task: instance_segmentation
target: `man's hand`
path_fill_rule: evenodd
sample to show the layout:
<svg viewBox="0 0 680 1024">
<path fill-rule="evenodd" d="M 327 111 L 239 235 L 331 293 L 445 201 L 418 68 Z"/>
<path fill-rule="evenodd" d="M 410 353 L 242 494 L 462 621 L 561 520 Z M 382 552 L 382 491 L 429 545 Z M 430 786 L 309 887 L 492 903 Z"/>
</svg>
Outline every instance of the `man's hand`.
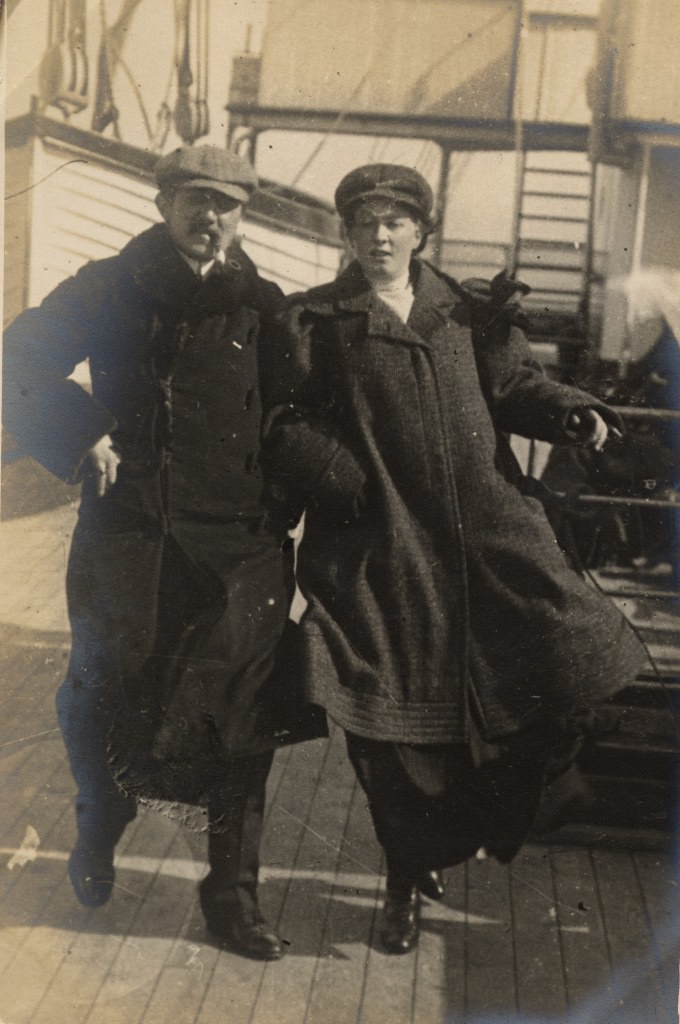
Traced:
<svg viewBox="0 0 680 1024">
<path fill-rule="evenodd" d="M 599 413 L 593 409 L 585 407 L 571 413 L 567 421 L 566 430 L 579 444 L 592 445 L 596 451 L 601 451 L 610 434 L 610 429 L 605 421 Z M 620 437 L 621 433 L 613 426 L 611 430 L 612 436 Z"/>
<path fill-rule="evenodd" d="M 120 457 L 113 447 L 113 441 L 109 435 L 105 435 L 87 453 L 85 461 L 85 475 L 95 476 L 98 496 L 103 497 L 116 481 L 118 467 L 121 461 Z"/>
</svg>

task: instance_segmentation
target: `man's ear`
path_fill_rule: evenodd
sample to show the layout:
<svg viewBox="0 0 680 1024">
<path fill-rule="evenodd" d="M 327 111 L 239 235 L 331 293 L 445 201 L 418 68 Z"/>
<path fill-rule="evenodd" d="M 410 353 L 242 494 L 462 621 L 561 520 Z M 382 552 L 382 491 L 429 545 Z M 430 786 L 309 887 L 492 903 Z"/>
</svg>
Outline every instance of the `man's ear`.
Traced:
<svg viewBox="0 0 680 1024">
<path fill-rule="evenodd" d="M 155 198 L 155 203 L 164 220 L 167 221 L 168 219 L 172 201 L 167 195 L 160 191 Z"/>
</svg>

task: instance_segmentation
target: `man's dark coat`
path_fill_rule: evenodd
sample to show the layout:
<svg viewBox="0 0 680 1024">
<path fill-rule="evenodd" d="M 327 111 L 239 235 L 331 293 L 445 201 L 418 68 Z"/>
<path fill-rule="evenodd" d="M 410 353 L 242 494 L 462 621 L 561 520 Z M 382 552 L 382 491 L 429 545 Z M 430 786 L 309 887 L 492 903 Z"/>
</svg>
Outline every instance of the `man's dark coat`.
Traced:
<svg viewBox="0 0 680 1024">
<path fill-rule="evenodd" d="M 110 434 L 121 456 L 117 482 L 103 498 L 96 497 L 96 480 L 84 474 L 79 521 L 73 538 L 68 577 L 69 611 L 75 636 L 99 651 L 111 675 L 110 697 L 126 706 L 125 739 L 147 754 L 160 721 L 162 754 L 178 760 L 211 753 L 204 730 L 216 729 L 222 753 L 237 754 L 253 748 L 254 698 L 272 665 L 274 647 L 286 622 L 292 577 L 281 556 L 282 531 L 274 528 L 261 502 L 262 483 L 258 462 L 261 409 L 258 376 L 262 323 L 281 299 L 279 288 L 261 279 L 247 256 L 234 244 L 224 265 L 217 265 L 200 281 L 176 250 L 164 225 L 157 225 L 130 242 L 118 256 L 88 264 L 49 295 L 39 308 L 27 311 L 5 332 L 4 423 L 26 451 L 65 481 L 81 480 L 86 453 L 102 435 Z M 91 395 L 67 377 L 87 357 L 92 374 Z M 145 732 L 140 706 L 154 726 Z"/>
</svg>

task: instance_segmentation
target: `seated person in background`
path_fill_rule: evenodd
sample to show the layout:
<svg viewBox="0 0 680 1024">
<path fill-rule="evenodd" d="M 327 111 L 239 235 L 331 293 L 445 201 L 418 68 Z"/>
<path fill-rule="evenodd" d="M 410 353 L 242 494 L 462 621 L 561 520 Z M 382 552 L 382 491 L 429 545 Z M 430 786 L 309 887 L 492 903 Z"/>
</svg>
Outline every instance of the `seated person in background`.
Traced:
<svg viewBox="0 0 680 1024">
<path fill-rule="evenodd" d="M 595 495 L 627 499 L 669 499 L 678 488 L 680 477 L 680 438 L 677 420 L 655 417 L 634 417 L 628 423 L 628 433 L 597 452 L 590 447 L 553 446 L 541 478 L 543 484 L 564 498 L 546 503 L 547 512 L 561 546 L 585 568 L 596 568 L 610 565 L 631 566 L 642 558 L 648 566 L 669 563 L 672 574 L 677 574 L 678 550 L 677 511 L 672 507 L 645 506 L 635 503 L 594 504 L 578 501 L 578 495 Z M 663 325 L 657 340 L 642 358 L 630 364 L 624 378 L 609 382 L 601 390 L 614 405 L 672 411 L 679 408 L 680 350 L 667 324 Z"/>
</svg>

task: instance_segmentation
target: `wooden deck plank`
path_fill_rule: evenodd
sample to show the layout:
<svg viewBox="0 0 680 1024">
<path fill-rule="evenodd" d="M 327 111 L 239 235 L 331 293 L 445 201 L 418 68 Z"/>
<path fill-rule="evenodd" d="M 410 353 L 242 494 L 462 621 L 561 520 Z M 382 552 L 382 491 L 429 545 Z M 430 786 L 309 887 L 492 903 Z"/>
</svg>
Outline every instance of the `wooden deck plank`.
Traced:
<svg viewBox="0 0 680 1024">
<path fill-rule="evenodd" d="M 394 956 L 384 953 L 381 949 L 375 933 L 368 952 L 364 989 L 359 1018 L 363 1024 L 382 1024 L 386 1020 L 393 1024 L 412 1024 L 414 1007 L 413 1002 L 417 960 L 414 955 Z M 381 887 L 380 894 L 382 899 L 385 890 Z"/>
<path fill-rule="evenodd" d="M 4 749 L 21 742 L 23 737 L 37 734 L 55 726 L 54 696 L 63 677 L 66 664 L 67 650 L 61 645 L 48 644 L 34 648 L 17 646 L 14 642 L 6 641 L 5 650 L 12 650 L 12 656 L 7 659 L 3 667 L 2 709 L 3 727 L 2 745 Z"/>
<path fill-rule="evenodd" d="M 42 689 L 21 703 L 13 702 L 3 709 L 3 730 L 5 738 L 0 756 L 13 753 L 15 749 L 29 748 L 37 742 L 49 737 L 62 740 L 56 720 L 54 709 L 49 707 L 54 704 L 54 695 L 57 683 L 52 673 L 45 674 L 42 679 L 35 679 L 41 674 L 37 671 L 33 676 L 33 682 L 43 682 Z M 38 703 L 42 697 L 43 704 Z"/>
<path fill-rule="evenodd" d="M 513 937 L 514 942 L 517 988 L 517 1004 L 519 1012 L 529 1018 L 548 1019 L 552 1016 L 564 1016 L 567 1007 L 566 992 L 562 970 L 560 943 L 556 923 L 553 878 L 548 847 L 526 846 L 513 861 L 510 867 Z M 546 977 L 551 979 L 550 985 L 545 984 Z"/>
<path fill-rule="evenodd" d="M 328 909 L 328 894 L 336 871 L 342 843 L 342 834 L 351 793 L 345 787 L 336 785 L 344 754 L 342 736 L 337 732 L 332 735 L 324 755 L 323 771 L 316 776 L 316 787 L 311 811 L 301 832 L 291 880 L 287 887 L 283 912 L 279 920 L 279 933 L 286 944 L 287 957 L 295 957 L 295 967 L 286 986 L 286 998 L 282 1003 L 279 988 L 271 974 L 264 976 L 252 1022 L 268 1021 L 274 1016 L 283 1024 L 297 1024 L 304 1017 L 313 983 L 317 957 L 323 955 L 323 940 Z M 279 808 L 290 814 L 294 809 L 282 803 Z"/>
<path fill-rule="evenodd" d="M 319 777 L 323 773 L 325 760 L 329 748 L 326 740 L 316 740 L 289 748 L 287 768 L 280 778 L 275 790 L 271 792 L 267 813 L 265 833 L 263 837 L 261 856 L 262 864 L 272 868 L 279 868 L 290 864 L 290 858 L 294 857 L 310 813 Z M 282 754 L 276 753 L 275 762 Z"/>
<path fill-rule="evenodd" d="M 432 918 L 428 908 L 424 916 L 425 921 L 415 953 L 413 1007 L 413 1024 L 420 1022 L 438 1022 L 448 1020 L 452 1010 L 449 999 L 449 991 L 446 983 L 445 962 L 450 953 L 447 942 L 451 928 L 450 924 L 438 914 L 436 919 Z M 442 910 L 428 903 L 429 908 Z"/>
<path fill-rule="evenodd" d="M 268 824 L 272 809 L 276 801 L 278 788 L 281 784 L 289 763 L 294 754 L 295 746 L 286 746 L 276 751 L 267 781 L 267 805 L 265 811 L 264 825 L 266 831 Z"/>
<path fill-rule="evenodd" d="M 33 714 L 42 718 L 54 718 L 53 698 L 66 666 L 70 644 L 68 633 L 41 633 L 37 635 L 32 631 L 17 636 L 17 628 L 0 624 L 0 677 L 2 684 L 0 695 L 0 712 L 9 725 L 10 717 L 24 718 L 23 731 L 34 732 Z M 3 729 L 3 745 L 16 742 L 10 734 Z M 49 687 L 42 681 L 48 676 Z M 31 730 L 25 728 L 31 722 Z"/>
<path fill-rule="evenodd" d="M 116 883 L 111 901 L 96 912 L 97 926 L 123 939 L 116 943 L 115 953 L 99 976 L 100 983 L 86 1020 L 95 1024 L 134 1024 L 142 1020 L 146 1006 L 180 924 L 185 920 L 187 900 L 195 898 L 194 881 L 178 886 L 175 880 L 163 878 L 163 864 L 180 851 L 186 852 L 185 839 L 178 824 L 150 810 L 142 816 L 117 862 Z"/>
<path fill-rule="evenodd" d="M 594 851 L 592 856 L 605 925 L 607 942 L 614 971 L 614 992 L 617 1004 L 625 1009 L 631 1020 L 653 1021 L 658 1019 L 657 1012 L 650 1004 L 650 993 L 654 993 L 653 1000 L 658 1003 L 664 989 L 664 982 L 653 948 L 653 939 L 649 928 L 642 891 L 632 855 L 622 851 L 616 854 L 602 855 L 601 851 Z"/>
<path fill-rule="evenodd" d="M 174 1024 L 193 1024 L 208 981 L 209 969 L 219 955 L 218 951 L 205 943 L 205 929 L 196 896 L 196 884 L 205 869 L 201 859 L 188 856 L 185 830 L 178 826 L 166 859 L 159 861 L 158 869 L 144 903 L 144 913 L 136 916 L 134 923 L 135 943 L 145 963 L 146 976 L 138 977 L 137 991 L 126 996 L 124 1002 L 130 1020 L 134 1020 L 130 1007 L 148 1024 L 172 1020 Z M 132 977 L 124 962 L 117 965 L 117 984 Z M 98 1021 L 99 1017 L 93 1008 L 93 1020 Z M 136 971 L 141 972 L 139 962 Z"/>
<path fill-rule="evenodd" d="M 102 978 L 112 966 L 124 942 L 129 923 L 125 916 L 120 916 L 120 905 L 114 909 L 112 903 L 110 912 L 103 908 L 90 914 L 85 928 L 71 939 L 67 955 L 53 977 L 51 986 L 30 1024 L 53 1024 L 60 1007 L 71 1003 L 75 1021 L 87 1020 L 101 988 Z M 170 879 L 164 879 L 167 888 L 167 908 L 172 908 L 172 914 L 181 918 L 182 889 L 175 885 L 170 886 Z M 159 913 L 153 927 L 162 935 L 164 931 L 174 934 L 173 921 L 168 921 L 168 909 Z M 123 865 L 143 860 L 124 853 L 118 856 L 117 877 L 130 873 Z M 112 919 L 116 922 L 118 933 L 111 929 Z M 149 866 L 155 867 L 155 858 L 149 858 Z M 163 862 L 158 860 L 158 868 L 163 870 Z M 138 822 L 137 829 L 143 827 Z M 149 984 L 154 979 L 150 975 Z M 76 1018 L 76 998 L 78 1014 Z M 134 838 L 134 827 L 131 832 Z"/>
<path fill-rule="evenodd" d="M 513 953 L 509 869 L 489 857 L 485 860 L 472 860 L 469 865 L 467 883 L 467 959 L 466 1000 L 468 1011 L 471 1005 L 489 1014 L 515 1012 L 517 999 Z"/>
<path fill-rule="evenodd" d="M 20 844 L 27 826 L 36 827 L 42 841 L 46 827 L 45 808 L 52 800 L 67 795 L 67 773 L 65 753 L 57 727 L 37 740 L 27 743 L 12 756 L 0 759 L 3 783 L 0 799 L 0 846 L 14 848 Z"/>
<path fill-rule="evenodd" d="M 345 755 L 342 764 L 347 784 L 356 787 L 342 853 L 350 858 L 348 866 L 355 872 L 354 889 L 359 893 L 350 899 L 343 893 L 344 913 L 340 912 L 337 895 L 331 920 L 335 931 L 335 945 L 344 950 L 352 966 L 344 971 L 342 989 L 346 1008 L 355 1012 L 349 1019 L 360 1020 L 364 1024 L 375 1024 L 387 1020 L 394 1024 L 411 1024 L 413 1017 L 414 984 L 416 965 L 416 955 L 392 956 L 382 950 L 377 933 L 385 883 L 382 851 L 377 842 L 363 792 L 355 781 L 353 772 Z M 321 1002 L 318 997 L 323 975 L 318 980 L 315 1016 L 309 1018 L 309 1024 L 322 1024 Z M 356 936 L 356 943 L 341 942 L 338 928 L 348 928 L 349 936 Z M 324 978 L 329 998 L 335 993 L 335 975 Z M 357 990 L 353 997 L 350 988 L 353 979 L 357 982 Z M 339 1015 L 333 1019 L 339 1023 L 344 1019 Z"/>
<path fill-rule="evenodd" d="M 445 894 L 442 906 L 443 915 L 441 923 L 442 951 L 439 958 L 442 968 L 441 982 L 443 989 L 442 998 L 448 1014 L 452 1020 L 458 1021 L 464 1018 L 466 1002 L 466 987 L 468 944 L 468 910 L 467 887 L 469 870 L 474 869 L 475 864 L 465 862 L 445 872 Z M 420 972 L 421 968 L 419 955 L 419 972 L 416 982 L 416 1010 L 422 1001 Z M 425 931 L 434 931 L 432 925 Z M 422 986 L 426 983 L 423 977 Z"/>
<path fill-rule="evenodd" d="M 671 1019 L 676 1024 L 679 1003 L 678 988 L 678 964 L 680 960 L 680 874 L 676 851 L 675 859 L 650 852 L 635 852 L 632 857 L 639 886 L 642 894 L 641 901 L 647 929 L 650 952 L 656 966 L 653 984 L 646 989 L 650 1004 L 659 1018 L 649 1017 L 653 1024 Z"/>
<path fill-rule="evenodd" d="M 0 989 L 3 993 L 3 1015 L 14 1024 L 29 1024 L 69 946 L 69 932 L 79 933 L 85 925 L 88 912 L 76 903 L 65 880 L 65 858 L 39 857 L 21 869 L 21 875 L 2 901 L 3 917 L 8 923 L 3 930 L 12 950 L 5 960 L 0 981 Z M 62 850 L 71 830 L 70 808 L 63 806 L 61 815 L 51 828 L 43 831 L 47 849 Z M 22 980 L 19 985 L 12 984 L 15 978 Z"/>
<path fill-rule="evenodd" d="M 21 845 L 28 828 L 37 831 L 39 846 L 44 846 L 49 832 L 56 820 L 72 802 L 72 793 L 67 784 L 67 769 L 61 740 L 51 735 L 41 739 L 29 748 L 18 752 L 14 758 L 6 758 L 0 761 L 3 782 L 0 809 L 0 847 L 7 863 Z"/>
<path fill-rule="evenodd" d="M 0 551 L 0 571 L 3 580 L 2 599 L 2 622 L 20 627 L 26 637 L 28 630 L 40 631 L 64 631 L 68 629 L 65 596 L 65 575 L 71 536 L 76 519 L 76 510 L 68 505 L 28 517 L 2 522 L 2 547 Z"/>
<path fill-rule="evenodd" d="M 184 966 L 165 966 L 159 974 L 154 992 L 144 1012 L 144 1024 L 183 1024 L 193 1024 L 196 1020 L 196 1013 L 205 992 L 205 951 L 200 947 L 191 947 Z M 221 1020 L 228 1019 L 224 1013 Z M 215 949 L 215 958 L 219 955 Z"/>
<path fill-rule="evenodd" d="M 380 886 L 381 853 L 373 836 L 372 827 L 364 795 L 346 759 L 341 764 L 344 775 L 335 779 L 337 788 L 344 786 L 351 797 L 347 811 L 336 873 L 326 894 L 328 905 L 324 932 L 308 1004 L 306 1024 L 342 1024 L 349 1020 L 360 1020 L 363 988 Z"/>
<path fill-rule="evenodd" d="M 554 877 L 556 925 L 559 931 L 568 1004 L 571 1013 L 584 1012 L 582 1008 L 592 1004 L 594 1000 L 611 999 L 613 992 L 611 965 L 604 924 L 599 903 L 597 885 L 590 853 L 585 850 L 561 848 L 551 852 Z"/>
<path fill-rule="evenodd" d="M 30 978 L 34 964 L 44 962 L 46 949 L 52 954 L 61 951 L 61 959 L 50 960 L 50 971 L 45 974 L 45 984 L 33 1013 L 44 1016 L 45 1021 L 56 1021 L 65 997 L 70 1014 L 80 1013 L 82 1021 L 86 1019 L 90 1004 L 101 986 L 102 976 L 107 967 L 107 953 L 110 959 L 115 955 L 120 941 L 117 936 L 125 933 L 129 922 L 124 918 L 115 924 L 114 899 L 109 906 L 96 911 L 89 911 L 77 904 L 66 875 L 66 860 L 73 833 L 72 810 L 69 801 L 57 826 L 48 836 L 50 846 L 56 847 L 45 852 L 50 858 L 44 862 L 51 866 L 52 876 L 46 892 L 40 894 L 39 904 L 35 906 L 36 878 L 42 866 L 40 859 L 30 866 L 30 871 L 25 877 L 26 884 L 30 886 L 30 898 L 20 891 L 14 896 L 23 910 L 30 908 L 31 916 L 25 920 L 24 933 L 18 944 L 18 952 L 11 970 L 24 980 Z M 80 967 L 80 984 L 76 987 L 59 990 L 61 972 L 73 962 L 77 972 Z M 133 837 L 138 823 L 129 830 Z M 74 1001 L 74 992 L 78 992 L 77 1007 Z M 27 1019 L 34 1021 L 32 1012 Z M 25 982 L 24 986 L 27 990 L 31 987 Z"/>
<path fill-rule="evenodd" d="M 64 787 L 65 775 L 67 771 L 59 744 L 54 739 L 48 743 L 39 744 L 34 754 L 22 764 L 21 786 L 15 790 L 19 798 L 28 793 L 25 805 L 2 833 L 3 851 L 7 867 L 21 845 L 27 831 L 32 828 L 38 836 L 37 859 L 4 874 L 2 884 L 3 895 L 9 895 L 12 888 L 35 870 L 41 870 L 49 862 L 66 861 L 65 849 L 70 849 L 74 824 L 71 795 Z M 38 759 L 38 753 L 44 755 Z"/>
<path fill-rule="evenodd" d="M 286 980 L 286 959 L 272 963 L 261 963 L 221 950 L 208 970 L 208 977 L 202 1001 L 197 1008 L 196 1024 L 216 1024 L 223 1021 L 235 1024 L 250 1024 L 253 1006 L 256 1000 L 264 974 L 272 973 L 279 979 L 282 987 Z M 202 952 L 199 958 L 204 959 Z"/>
<path fill-rule="evenodd" d="M 442 903 L 424 899 L 420 939 L 416 952 L 413 1012 L 414 1024 L 423 1021 L 456 1021 L 464 1019 L 466 996 L 466 975 L 468 944 L 468 928 L 472 926 L 468 918 L 467 887 L 468 871 L 476 865 L 463 863 L 445 872 L 445 895 Z"/>
<path fill-rule="evenodd" d="M 285 772 L 271 800 L 263 838 L 261 860 L 262 866 L 261 902 L 266 915 L 276 926 L 284 941 L 293 943 L 295 937 L 285 935 L 282 921 L 289 888 L 292 883 L 290 872 L 291 866 L 296 864 L 308 827 L 318 789 L 331 749 L 327 741 L 318 740 L 294 746 Z"/>
</svg>

